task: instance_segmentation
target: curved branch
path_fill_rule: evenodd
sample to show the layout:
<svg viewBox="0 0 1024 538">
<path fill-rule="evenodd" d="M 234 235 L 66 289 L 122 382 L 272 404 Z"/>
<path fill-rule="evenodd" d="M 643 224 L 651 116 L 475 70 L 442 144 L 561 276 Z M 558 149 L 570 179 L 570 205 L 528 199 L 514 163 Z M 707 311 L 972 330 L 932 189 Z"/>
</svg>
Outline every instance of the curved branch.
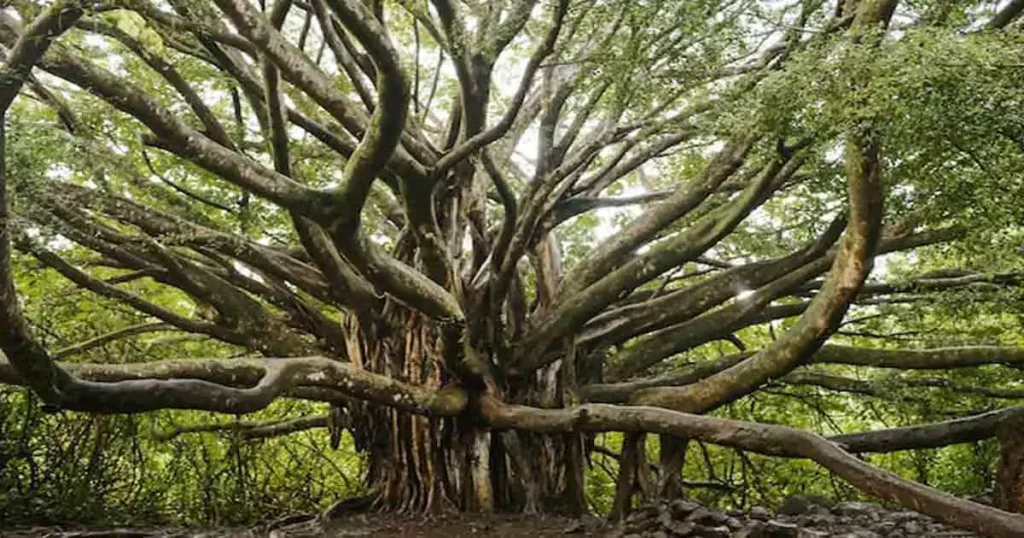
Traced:
<svg viewBox="0 0 1024 538">
<path fill-rule="evenodd" d="M 900 398 L 899 392 L 894 393 L 894 389 L 917 387 L 935 388 L 963 394 L 973 394 L 996 399 L 1024 399 L 1024 390 L 959 384 L 946 379 L 924 378 L 899 378 L 867 380 L 839 376 L 818 372 L 809 372 L 794 371 L 777 381 L 782 384 L 815 386 L 835 391 L 854 393 L 883 398 Z"/>
<path fill-rule="evenodd" d="M 372 88 L 368 87 L 360 68 L 341 40 L 323 0 L 311 0 L 312 13 L 316 16 L 325 42 L 332 52 L 337 63 L 341 65 L 360 98 L 369 111 L 376 107 Z"/>
<path fill-rule="evenodd" d="M 118 27 L 97 19 L 82 20 L 78 26 L 111 38 L 121 43 L 147 64 L 155 72 L 166 80 L 181 96 L 200 120 L 208 136 L 218 143 L 226 147 L 234 149 L 234 144 L 220 122 L 195 90 L 169 61 L 159 55 L 149 51 L 143 43 Z M 177 190 L 175 184 L 165 181 Z"/>
<path fill-rule="evenodd" d="M 614 380 L 632 375 L 673 355 L 714 339 L 724 330 L 736 330 L 765 319 L 778 319 L 773 315 L 759 316 L 757 309 L 775 299 L 792 291 L 793 286 L 805 279 L 813 278 L 834 264 L 836 253 L 832 252 L 825 257 L 812 260 L 802 266 L 792 265 L 800 260 L 794 260 L 773 268 L 761 268 L 755 264 L 755 276 L 747 281 L 744 267 L 721 274 L 693 287 L 685 301 L 676 300 L 674 295 L 666 295 L 667 306 L 678 306 L 678 310 L 670 311 L 659 318 L 661 323 L 673 320 L 687 320 L 651 333 L 647 338 L 620 353 L 618 364 L 609 372 Z M 881 242 L 878 253 L 893 252 L 946 241 L 957 236 L 962 232 L 954 227 L 886 239 Z M 742 277 L 737 283 L 761 284 L 760 278 L 776 276 L 779 269 L 784 269 L 777 281 L 764 284 L 751 296 L 716 310 L 702 312 L 701 308 L 708 308 L 724 302 L 735 295 L 736 290 L 725 287 L 707 295 L 718 284 L 729 284 L 736 277 Z M 782 317 L 800 315 L 806 303 L 798 309 Z M 799 303 L 771 307 L 786 309 L 798 307 Z M 686 307 L 694 303 L 701 307 L 692 309 Z M 584 333 L 583 340 L 592 339 L 591 335 Z M 830 236 L 824 234 L 822 244 Z"/>
<path fill-rule="evenodd" d="M 356 225 L 374 179 L 387 163 L 398 146 L 405 126 L 410 100 L 410 87 L 401 65 L 400 59 L 385 31 L 370 9 L 357 0 L 325 0 L 329 7 L 335 12 L 373 59 L 376 69 L 377 103 L 367 129 L 356 150 L 346 164 L 344 172 L 344 183 L 337 189 L 335 201 L 343 204 L 338 213 L 340 217 L 349 221 L 348 226 Z"/>
<path fill-rule="evenodd" d="M 172 31 L 187 30 L 197 35 L 237 49 L 255 57 L 258 53 L 257 48 L 249 41 L 240 35 L 218 29 L 206 24 L 202 21 L 187 18 L 164 11 L 144 0 L 120 0 L 126 9 L 131 9 L 152 24 L 154 23 Z"/>
<path fill-rule="evenodd" d="M 879 144 L 875 134 L 858 125 L 846 140 L 845 159 L 848 181 L 849 221 L 838 253 L 824 285 L 795 325 L 768 347 L 747 360 L 694 384 L 679 388 L 659 388 L 643 390 L 634 395 L 633 401 L 691 412 L 704 412 L 746 395 L 770 379 L 777 378 L 797 367 L 819 348 L 837 328 L 871 270 L 882 227 L 883 198 Z M 856 36 L 868 28 L 878 25 L 887 26 L 897 0 L 870 0 L 859 5 L 853 29 Z"/>
<path fill-rule="evenodd" d="M 13 225 L 9 211 L 6 159 L 6 113 L 33 68 L 51 46 L 55 38 L 77 21 L 82 15 L 81 7 L 76 1 L 56 3 L 45 10 L 19 35 L 0 73 L 0 347 L 31 388 L 44 399 L 56 399 L 58 386 L 69 378 L 46 353 L 44 348 L 31 334 L 17 295 L 11 262 Z M 5 10 L 0 12 L 0 26 L 6 26 L 11 22 Z"/>
<path fill-rule="evenodd" d="M 699 205 L 742 166 L 756 139 L 752 136 L 729 142 L 708 164 L 695 179 L 682 186 L 671 196 L 628 224 L 621 232 L 607 239 L 595 249 L 587 264 L 582 264 L 567 275 L 563 288 L 566 294 L 584 289 L 614 268 L 623 257 L 651 239 L 667 226 L 683 217 Z"/>
<path fill-rule="evenodd" d="M 264 408 L 275 398 L 299 389 L 332 389 L 332 393 L 310 395 L 335 399 L 340 394 L 421 415 L 453 416 L 462 412 L 467 404 L 466 394 L 455 386 L 436 389 L 409 384 L 325 357 L 314 356 L 293 358 L 185 360 L 122 364 L 100 364 L 68 363 L 61 371 L 73 379 L 51 403 L 67 409 L 107 413 L 134 413 L 166 408 L 179 409 L 194 409 L 236 414 L 253 412 Z M 0 383 L 25 386 L 29 380 L 9 363 L 0 360 Z"/>
<path fill-rule="evenodd" d="M 368 119 L 358 106 L 354 106 L 333 81 L 300 51 L 288 42 L 271 25 L 269 21 L 250 4 L 241 0 L 215 0 L 218 7 L 225 13 L 241 34 L 257 46 L 278 68 L 288 81 L 305 92 L 319 105 L 339 122 L 347 130 L 355 136 L 362 136 L 367 130 Z"/>
<path fill-rule="evenodd" d="M 43 264 L 55 270 L 77 285 L 102 296 L 124 303 L 145 314 L 162 320 L 167 323 L 186 331 L 207 334 L 216 334 L 221 338 L 226 337 L 215 324 L 197 321 L 177 314 L 154 304 L 139 296 L 98 279 L 79 269 L 53 252 L 35 245 L 23 241 L 20 247 L 37 258 Z"/>
<path fill-rule="evenodd" d="M 914 369 L 930 370 L 964 368 L 992 364 L 1024 364 L 1024 348 L 996 346 L 973 346 L 911 350 L 871 349 L 835 345 L 823 346 L 812 360 L 817 363 L 841 364 L 885 368 Z"/>
<path fill-rule="evenodd" d="M 219 144 L 191 127 L 175 114 L 147 96 L 144 91 L 106 71 L 77 57 L 65 47 L 55 46 L 48 55 L 39 61 L 40 67 L 57 76 L 82 87 L 116 108 L 134 117 L 150 128 L 157 137 L 166 141 L 169 149 L 223 178 L 285 207 L 307 209 L 317 193 Z M 0 35 L 5 43 L 9 43 L 11 36 L 17 33 L 10 21 L 0 17 Z"/>
</svg>

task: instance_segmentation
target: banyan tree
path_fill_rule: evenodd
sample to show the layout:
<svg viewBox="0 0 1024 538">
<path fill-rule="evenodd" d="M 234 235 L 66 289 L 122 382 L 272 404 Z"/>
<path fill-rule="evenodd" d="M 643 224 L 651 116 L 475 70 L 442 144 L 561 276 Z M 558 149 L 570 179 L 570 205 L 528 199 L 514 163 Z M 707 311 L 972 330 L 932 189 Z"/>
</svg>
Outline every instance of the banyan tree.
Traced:
<svg viewBox="0 0 1024 538">
<path fill-rule="evenodd" d="M 948 373 L 987 364 L 1012 385 L 1024 353 L 1007 341 L 948 337 L 943 347 L 849 337 L 862 319 L 930 313 L 945 294 L 970 290 L 980 308 L 1014 317 L 1012 293 L 1019 283 L 1024 154 L 1021 2 L 856 0 L 497 0 L 56 0 L 12 0 L 0 14 L 0 105 L 5 113 L 0 223 L 0 382 L 28 387 L 52 411 L 125 414 L 175 408 L 245 415 L 286 397 L 323 402 L 328 414 L 277 425 L 280 432 L 315 426 L 349 432 L 366 458 L 368 503 L 383 510 L 584 511 L 585 468 L 598 432 L 624 432 L 614 511 L 622 515 L 642 487 L 677 496 L 686 446 L 695 440 L 777 457 L 810 459 L 866 493 L 993 537 L 1023 536 L 1020 411 L 1012 406 L 944 422 L 827 437 L 789 426 L 723 418 L 719 411 L 771 387 L 803 384 L 862 395 L 886 390 L 850 372 L 931 370 L 931 377 L 907 376 L 906 384 L 997 393 L 998 387 L 961 386 Z M 996 508 L 960 499 L 873 466 L 857 455 L 938 446 L 999 436 L 1004 444 Z M 132 312 L 139 323 L 60 349 L 45 345 L 25 314 L 17 283 L 38 270 L 56 272 L 102 304 Z M 223 355 L 108 364 L 75 360 L 83 350 L 156 331 L 175 331 L 222 343 Z M 657 437 L 660 456 L 648 463 L 644 443 Z M 900 275 L 892 260 L 927 269 Z"/>
</svg>

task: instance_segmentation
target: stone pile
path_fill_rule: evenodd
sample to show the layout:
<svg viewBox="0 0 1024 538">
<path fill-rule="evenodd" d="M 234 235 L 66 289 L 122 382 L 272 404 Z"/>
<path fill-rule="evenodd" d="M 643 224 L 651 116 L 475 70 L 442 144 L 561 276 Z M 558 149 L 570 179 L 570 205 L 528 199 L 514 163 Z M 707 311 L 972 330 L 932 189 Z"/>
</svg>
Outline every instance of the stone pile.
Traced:
<svg viewBox="0 0 1024 538">
<path fill-rule="evenodd" d="M 626 538 L 668 538 L 677 537 L 700 538 L 978 538 L 973 534 L 947 527 L 928 517 L 915 512 L 891 511 L 877 504 L 862 502 L 845 502 L 832 505 L 818 500 L 800 497 L 788 499 L 775 514 L 764 508 L 755 507 L 748 512 L 724 512 L 692 501 L 676 500 L 647 506 L 631 514 L 613 534 Z"/>
</svg>

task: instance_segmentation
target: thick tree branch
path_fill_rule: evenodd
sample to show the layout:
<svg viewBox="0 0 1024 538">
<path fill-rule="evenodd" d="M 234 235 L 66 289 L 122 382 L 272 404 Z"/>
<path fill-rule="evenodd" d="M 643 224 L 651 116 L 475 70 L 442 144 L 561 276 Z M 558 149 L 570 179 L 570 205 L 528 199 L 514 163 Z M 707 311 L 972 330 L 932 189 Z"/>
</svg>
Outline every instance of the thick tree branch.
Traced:
<svg viewBox="0 0 1024 538">
<path fill-rule="evenodd" d="M 938 388 L 961 394 L 971 394 L 998 399 L 1024 399 L 1024 389 L 1006 389 L 995 387 L 964 385 L 945 379 L 923 378 L 908 378 L 896 377 L 868 380 L 832 375 L 820 372 L 795 371 L 778 380 L 779 384 L 814 386 L 836 391 L 860 394 L 882 398 L 901 398 L 898 390 L 916 387 Z"/>
<path fill-rule="evenodd" d="M 452 416 L 459 414 L 467 404 L 466 393 L 455 387 L 436 389 L 408 384 L 383 375 L 371 373 L 352 364 L 321 357 L 188 360 L 121 364 L 94 364 L 70 363 L 64 366 L 67 373 L 83 380 L 82 391 L 74 387 L 65 396 L 71 400 L 56 403 L 70 409 L 109 413 L 134 413 L 164 408 L 205 410 L 236 414 L 254 412 L 267 406 L 273 399 L 292 389 L 330 389 L 350 397 L 423 415 Z M 28 381 L 9 363 L 0 361 L 0 382 L 24 386 Z"/>
<path fill-rule="evenodd" d="M 994 15 L 985 25 L 987 29 L 1000 29 L 1006 27 L 1024 12 L 1024 0 L 1012 0 Z"/>
<path fill-rule="evenodd" d="M 885 453 L 906 450 L 935 448 L 987 439 L 995 436 L 1001 424 L 1024 415 L 1024 407 L 1012 407 L 950 421 L 883 430 L 838 435 L 828 438 L 850 453 Z"/>
</svg>

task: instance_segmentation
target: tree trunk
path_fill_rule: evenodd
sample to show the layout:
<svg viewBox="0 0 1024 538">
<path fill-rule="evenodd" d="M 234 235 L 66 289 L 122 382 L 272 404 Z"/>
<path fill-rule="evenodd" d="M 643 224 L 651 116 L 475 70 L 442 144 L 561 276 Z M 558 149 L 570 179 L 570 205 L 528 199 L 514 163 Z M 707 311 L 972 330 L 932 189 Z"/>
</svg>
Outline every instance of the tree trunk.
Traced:
<svg viewBox="0 0 1024 538">
<path fill-rule="evenodd" d="M 658 485 L 656 494 L 659 498 L 668 499 L 680 498 L 683 494 L 682 483 L 682 470 L 684 463 L 689 440 L 662 434 L 659 438 L 659 468 Z"/>
<path fill-rule="evenodd" d="M 350 402 L 345 409 L 346 424 L 354 437 L 356 448 L 366 456 L 366 481 L 372 508 L 415 513 L 443 511 L 480 511 L 551 512 L 581 514 L 586 510 L 583 492 L 583 447 L 581 434 L 576 433 L 542 434 L 507 431 L 491 432 L 469 416 L 442 419 L 424 417 L 360 402 Z M 367 370 L 417 385 L 437 387 L 460 382 L 449 375 L 451 368 L 445 369 L 441 330 L 420 316 L 404 312 L 392 315 L 389 330 L 352 321 L 349 330 L 348 355 L 352 362 Z M 529 404 L 558 386 L 546 387 L 541 375 L 535 386 L 517 387 L 516 393 Z"/>
<path fill-rule="evenodd" d="M 1024 430 L 1024 417 L 1015 417 L 1002 423 L 997 432 L 997 436 L 1000 443 L 1001 451 L 996 477 L 995 498 L 996 506 L 1008 512 L 1024 513 Z"/>
<path fill-rule="evenodd" d="M 646 439 L 646 433 L 628 433 L 623 436 L 621 455 L 619 462 L 619 473 L 616 483 L 616 489 L 611 512 L 609 516 L 610 520 L 621 520 L 631 511 L 633 495 L 638 489 L 642 489 L 644 471 L 647 464 L 645 451 Z"/>
<path fill-rule="evenodd" d="M 354 401 L 346 408 L 350 418 L 349 427 L 357 449 L 365 454 L 367 469 L 366 481 L 375 507 L 392 510 L 422 512 L 476 506 L 488 500 L 470 499 L 473 488 L 465 486 L 473 480 L 472 466 L 481 467 L 481 459 L 477 453 L 486 442 L 477 433 L 454 419 L 436 419 L 413 415 Z M 441 363 L 438 332 L 418 316 L 403 313 L 392 317 L 392 327 L 384 328 L 375 323 L 350 322 L 347 353 L 352 362 L 366 370 L 416 384 L 439 387 L 447 382 Z"/>
</svg>

